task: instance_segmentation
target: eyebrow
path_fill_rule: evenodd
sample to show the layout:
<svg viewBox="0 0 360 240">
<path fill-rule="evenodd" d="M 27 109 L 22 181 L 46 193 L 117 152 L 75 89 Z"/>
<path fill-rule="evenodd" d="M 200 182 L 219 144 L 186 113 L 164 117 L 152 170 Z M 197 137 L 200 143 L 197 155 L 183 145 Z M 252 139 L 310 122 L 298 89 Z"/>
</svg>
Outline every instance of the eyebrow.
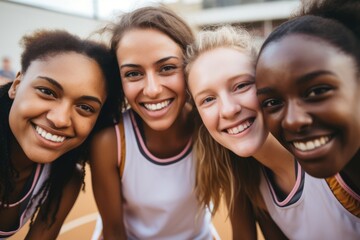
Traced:
<svg viewBox="0 0 360 240">
<path fill-rule="evenodd" d="M 79 98 L 81 99 L 88 100 L 96 102 L 101 106 L 102 106 L 102 101 L 101 103 L 100 99 L 97 98 L 92 96 L 84 95 Z"/>
<path fill-rule="evenodd" d="M 154 63 L 157 64 L 165 62 L 172 58 L 179 59 L 178 57 L 174 56 L 168 56 L 170 57 L 166 57 L 159 60 Z M 126 67 L 134 67 L 132 68 L 140 67 L 140 65 L 136 64 L 124 64 L 120 66 L 120 69 Z"/>
<path fill-rule="evenodd" d="M 38 76 L 38 78 L 46 80 L 46 81 L 55 87 L 62 91 L 64 91 L 63 87 L 55 80 L 51 78 L 44 76 Z M 92 96 L 84 95 L 79 98 L 81 99 L 88 100 L 96 102 L 101 106 L 102 106 L 102 103 L 99 98 Z"/>
<path fill-rule="evenodd" d="M 330 75 L 335 76 L 335 74 L 333 72 L 324 70 L 320 70 L 318 71 L 312 72 L 301 77 L 297 79 L 296 78 L 296 83 L 298 84 L 302 84 L 307 82 L 322 75 Z"/>
<path fill-rule="evenodd" d="M 255 79 L 254 75 L 248 74 L 249 73 L 245 73 L 243 74 L 239 74 L 234 76 L 227 79 L 227 82 L 231 82 L 239 78 L 245 79 L 248 78 L 252 80 L 253 82 L 254 83 L 255 83 Z M 198 97 L 198 96 L 208 92 L 209 90 L 210 89 L 206 89 L 204 90 L 203 90 L 199 92 L 195 95 L 194 94 L 194 98 Z"/>
<path fill-rule="evenodd" d="M 266 88 L 257 89 L 256 95 L 257 94 L 258 95 L 267 94 L 273 92 L 273 89 L 269 87 L 264 87 Z"/>
<path fill-rule="evenodd" d="M 178 57 L 174 56 L 168 56 L 170 57 L 166 57 L 155 62 L 157 64 L 165 62 L 170 59 L 175 58 L 176 59 L 180 59 Z"/>
<path fill-rule="evenodd" d="M 334 76 L 336 75 L 332 72 L 330 71 L 320 70 L 318 71 L 312 72 L 301 77 L 295 80 L 296 84 L 303 84 L 319 76 L 324 75 L 330 75 Z M 257 95 L 268 94 L 274 92 L 274 89 L 273 89 L 269 87 L 263 87 L 265 88 L 257 89 Z"/>
<path fill-rule="evenodd" d="M 44 76 L 38 76 L 38 78 L 46 80 L 46 81 L 55 87 L 61 90 L 62 91 L 63 91 L 63 87 L 55 80 L 51 78 Z"/>
</svg>

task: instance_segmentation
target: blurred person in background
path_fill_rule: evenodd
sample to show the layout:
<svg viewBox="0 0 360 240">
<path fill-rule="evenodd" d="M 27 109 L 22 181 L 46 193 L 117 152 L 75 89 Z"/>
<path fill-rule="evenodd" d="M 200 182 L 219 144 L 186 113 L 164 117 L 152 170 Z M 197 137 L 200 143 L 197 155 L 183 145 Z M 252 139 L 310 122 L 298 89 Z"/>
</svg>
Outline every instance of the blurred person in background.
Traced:
<svg viewBox="0 0 360 240">
<path fill-rule="evenodd" d="M 2 62 L 2 68 L 0 71 L 0 85 L 4 84 L 15 79 L 15 73 L 12 69 L 11 64 L 11 59 L 8 57 L 3 57 Z"/>
</svg>

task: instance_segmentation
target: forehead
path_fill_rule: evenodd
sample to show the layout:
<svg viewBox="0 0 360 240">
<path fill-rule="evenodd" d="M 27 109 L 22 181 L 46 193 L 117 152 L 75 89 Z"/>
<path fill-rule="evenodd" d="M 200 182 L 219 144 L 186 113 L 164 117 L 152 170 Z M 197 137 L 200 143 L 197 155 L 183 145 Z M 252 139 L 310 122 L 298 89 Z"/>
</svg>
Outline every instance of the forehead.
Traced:
<svg viewBox="0 0 360 240">
<path fill-rule="evenodd" d="M 198 75 L 205 78 L 219 78 L 220 81 L 223 78 L 229 77 L 233 77 L 234 75 L 247 74 L 254 74 L 254 67 L 252 59 L 249 54 L 243 51 L 237 50 L 232 48 L 224 47 L 219 47 L 201 54 L 193 63 L 189 73 L 189 77 L 191 78 L 191 75 Z M 221 66 L 221 71 L 218 70 Z"/>
<path fill-rule="evenodd" d="M 144 55 L 158 55 L 160 56 L 165 55 L 174 54 L 178 55 L 182 53 L 180 46 L 168 36 L 164 33 L 158 30 L 154 29 L 134 29 L 125 33 L 119 43 L 117 51 L 118 56 L 123 59 L 129 56 L 136 56 L 144 59 Z"/>
<path fill-rule="evenodd" d="M 95 60 L 81 54 L 73 52 L 68 52 L 49 56 L 43 59 L 32 61 L 28 69 L 24 74 L 24 81 L 30 81 L 37 79 L 39 76 L 51 78 L 58 82 L 65 89 L 77 89 L 77 91 L 83 90 L 92 91 L 96 93 L 105 91 L 105 80 L 101 69 Z"/>
<path fill-rule="evenodd" d="M 259 65 L 265 64 L 271 66 L 276 64 L 290 62 L 290 63 L 294 62 L 298 63 L 305 62 L 315 63 L 321 59 L 325 59 L 335 54 L 340 54 L 339 50 L 322 39 L 310 36 L 299 34 L 295 34 L 284 37 L 277 41 L 273 42 L 266 46 L 260 56 L 259 61 Z"/>
<path fill-rule="evenodd" d="M 288 77 L 292 77 L 296 78 L 308 73 L 321 70 L 328 70 L 335 73 L 352 70 L 355 71 L 355 63 L 352 57 L 342 52 L 337 48 L 329 43 L 319 38 L 300 34 L 293 34 L 285 37 L 277 41 L 271 43 L 265 47 L 260 56 L 257 64 L 256 71 L 258 83 L 260 84 L 264 81 L 270 80 L 270 76 L 276 76 L 277 79 L 283 79 Z"/>
</svg>

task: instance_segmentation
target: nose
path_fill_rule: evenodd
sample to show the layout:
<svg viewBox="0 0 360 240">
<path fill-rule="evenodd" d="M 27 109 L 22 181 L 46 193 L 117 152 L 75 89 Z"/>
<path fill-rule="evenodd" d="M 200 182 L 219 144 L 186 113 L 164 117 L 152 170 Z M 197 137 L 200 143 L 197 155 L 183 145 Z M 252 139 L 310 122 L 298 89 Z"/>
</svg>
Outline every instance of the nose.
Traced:
<svg viewBox="0 0 360 240">
<path fill-rule="evenodd" d="M 220 116 L 225 119 L 230 119 L 237 115 L 241 110 L 242 109 L 240 104 L 234 100 L 231 96 L 227 95 L 220 97 L 220 101 L 221 105 Z"/>
<path fill-rule="evenodd" d="M 69 104 L 63 103 L 58 103 L 56 106 L 52 107 L 52 108 L 47 114 L 47 119 L 52 123 L 55 128 L 65 128 L 71 126 L 71 107 Z"/>
<path fill-rule="evenodd" d="M 309 127 L 312 123 L 312 118 L 310 114 L 305 111 L 304 107 L 298 105 L 300 104 L 295 100 L 289 102 L 285 112 L 285 115 L 282 121 L 282 128 L 294 132 L 298 132 L 296 133 L 303 131 Z"/>
<path fill-rule="evenodd" d="M 151 98 L 156 98 L 162 91 L 162 87 L 158 77 L 155 76 L 155 74 L 147 74 L 147 76 L 145 80 L 145 85 L 143 90 L 143 94 Z"/>
</svg>

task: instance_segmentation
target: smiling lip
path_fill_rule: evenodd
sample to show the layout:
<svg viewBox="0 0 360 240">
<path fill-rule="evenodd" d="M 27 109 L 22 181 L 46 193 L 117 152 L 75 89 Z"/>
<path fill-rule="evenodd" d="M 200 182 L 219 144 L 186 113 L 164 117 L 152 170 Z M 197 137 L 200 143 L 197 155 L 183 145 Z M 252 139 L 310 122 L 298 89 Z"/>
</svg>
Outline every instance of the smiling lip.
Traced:
<svg viewBox="0 0 360 240">
<path fill-rule="evenodd" d="M 159 111 L 167 107 L 171 104 L 172 100 L 170 99 L 169 99 L 156 103 L 141 103 L 141 104 L 146 110 L 151 111 Z"/>
<path fill-rule="evenodd" d="M 237 126 L 225 129 L 224 131 L 231 135 L 235 135 L 240 133 L 244 131 L 250 127 L 253 124 L 254 120 L 255 119 L 246 119 L 248 120 L 244 121 L 238 125 Z"/>
<path fill-rule="evenodd" d="M 329 136 L 322 136 L 311 140 L 305 141 L 294 141 L 292 142 L 292 146 L 297 150 L 298 150 L 302 152 L 306 152 L 314 150 L 319 148 L 327 144 L 331 139 L 331 137 Z"/>
<path fill-rule="evenodd" d="M 34 127 L 37 134 L 42 138 L 48 141 L 50 141 L 56 143 L 61 143 L 65 141 L 66 137 L 65 136 L 55 135 L 57 134 L 52 134 L 49 132 L 48 132 L 42 128 L 36 125 Z"/>
</svg>

